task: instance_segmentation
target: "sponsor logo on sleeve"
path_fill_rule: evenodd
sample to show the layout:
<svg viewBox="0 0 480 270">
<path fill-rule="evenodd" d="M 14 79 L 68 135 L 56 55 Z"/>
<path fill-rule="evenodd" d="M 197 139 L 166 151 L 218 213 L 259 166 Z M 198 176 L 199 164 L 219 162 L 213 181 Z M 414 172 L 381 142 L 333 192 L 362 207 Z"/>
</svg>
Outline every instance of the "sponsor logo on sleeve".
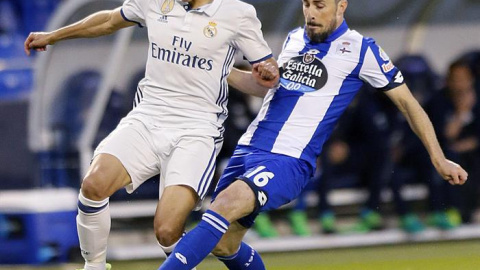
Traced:
<svg viewBox="0 0 480 270">
<path fill-rule="evenodd" d="M 379 48 L 379 54 L 381 58 L 385 61 L 390 61 L 390 58 L 389 57 L 384 50 L 380 47 Z"/>
<path fill-rule="evenodd" d="M 387 73 L 394 69 L 395 66 L 394 65 L 392 62 L 393 61 L 389 61 L 386 63 L 382 64 L 382 69 L 384 73 Z"/>
</svg>

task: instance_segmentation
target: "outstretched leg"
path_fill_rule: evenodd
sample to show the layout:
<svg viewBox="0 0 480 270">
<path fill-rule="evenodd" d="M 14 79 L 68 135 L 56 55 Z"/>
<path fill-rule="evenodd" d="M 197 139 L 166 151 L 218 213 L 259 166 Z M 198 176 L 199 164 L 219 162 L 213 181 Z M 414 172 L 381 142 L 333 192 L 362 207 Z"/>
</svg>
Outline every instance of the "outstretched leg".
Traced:
<svg viewBox="0 0 480 270">
<path fill-rule="evenodd" d="M 255 196 L 249 185 L 242 181 L 236 181 L 218 195 L 208 211 L 204 214 L 200 223 L 195 228 L 185 235 L 175 248 L 173 252 L 159 269 L 189 270 L 197 265 L 213 250 L 227 230 L 232 222 L 254 211 L 255 203 Z"/>
<path fill-rule="evenodd" d="M 222 237 L 220 241 L 212 252 L 216 257 L 226 265 L 229 270 L 241 270 L 245 269 L 252 270 L 264 270 L 265 268 L 263 261 L 257 251 L 247 244 L 241 241 L 248 230 L 249 229 L 244 227 L 237 222 L 233 222 L 230 226 L 226 234 Z"/>
</svg>

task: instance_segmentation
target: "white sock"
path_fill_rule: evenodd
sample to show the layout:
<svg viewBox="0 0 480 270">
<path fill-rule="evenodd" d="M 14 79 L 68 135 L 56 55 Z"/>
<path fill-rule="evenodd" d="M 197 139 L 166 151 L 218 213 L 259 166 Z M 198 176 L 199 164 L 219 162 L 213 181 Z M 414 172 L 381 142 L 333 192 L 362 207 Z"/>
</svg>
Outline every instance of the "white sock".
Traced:
<svg viewBox="0 0 480 270">
<path fill-rule="evenodd" d="M 106 199 L 101 201 L 95 201 L 85 198 L 80 191 L 79 198 L 79 208 L 77 218 L 77 228 L 80 244 L 82 256 L 85 260 L 85 270 L 105 270 L 106 262 L 107 242 L 110 230 L 111 222 L 109 207 L 108 203 L 110 199 Z"/>
<path fill-rule="evenodd" d="M 177 242 L 170 246 L 166 247 L 162 245 L 157 241 L 157 242 L 162 249 L 166 255 L 168 257 L 172 252 L 178 243 L 181 239 L 181 237 Z"/>
</svg>

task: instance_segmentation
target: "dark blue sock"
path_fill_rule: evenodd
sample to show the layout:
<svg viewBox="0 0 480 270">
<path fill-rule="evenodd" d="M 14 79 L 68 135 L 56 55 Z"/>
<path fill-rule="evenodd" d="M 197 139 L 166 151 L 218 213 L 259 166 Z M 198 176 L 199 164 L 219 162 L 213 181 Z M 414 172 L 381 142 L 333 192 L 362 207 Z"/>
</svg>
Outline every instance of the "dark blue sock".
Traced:
<svg viewBox="0 0 480 270">
<path fill-rule="evenodd" d="M 159 270 L 165 270 L 169 269 L 180 270 L 190 270 L 200 263 L 214 248 L 217 244 L 230 225 L 228 221 L 218 214 L 208 209 L 207 212 L 203 215 L 200 223 L 192 230 L 185 235 L 176 246 L 172 253 L 160 267 Z"/>
<path fill-rule="evenodd" d="M 217 256 L 217 258 L 225 264 L 229 270 L 264 270 L 266 269 L 262 260 L 260 256 L 257 251 L 247 244 L 242 241 L 240 248 L 236 254 L 227 257 L 223 257 Z"/>
</svg>

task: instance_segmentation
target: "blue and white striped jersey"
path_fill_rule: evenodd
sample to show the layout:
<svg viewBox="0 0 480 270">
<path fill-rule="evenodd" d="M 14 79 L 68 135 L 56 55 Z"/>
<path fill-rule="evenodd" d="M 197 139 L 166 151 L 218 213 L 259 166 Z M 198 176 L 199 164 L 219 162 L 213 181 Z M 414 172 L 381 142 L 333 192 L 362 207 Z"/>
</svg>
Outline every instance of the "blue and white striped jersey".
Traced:
<svg viewBox="0 0 480 270">
<path fill-rule="evenodd" d="M 393 64 L 386 53 L 372 39 L 364 37 L 357 32 L 348 28 L 344 21 L 341 26 L 333 32 L 325 42 L 318 44 L 311 43 L 303 28 L 299 28 L 289 33 L 278 60 L 280 68 L 280 83 L 278 88 L 270 90 L 264 100 L 260 112 L 239 141 L 239 145 L 246 145 L 273 152 L 305 160 L 315 167 L 317 157 L 320 153 L 323 145 L 331 133 L 337 121 L 359 90 L 365 82 L 380 90 L 388 90 L 403 84 L 403 76 Z"/>
</svg>

